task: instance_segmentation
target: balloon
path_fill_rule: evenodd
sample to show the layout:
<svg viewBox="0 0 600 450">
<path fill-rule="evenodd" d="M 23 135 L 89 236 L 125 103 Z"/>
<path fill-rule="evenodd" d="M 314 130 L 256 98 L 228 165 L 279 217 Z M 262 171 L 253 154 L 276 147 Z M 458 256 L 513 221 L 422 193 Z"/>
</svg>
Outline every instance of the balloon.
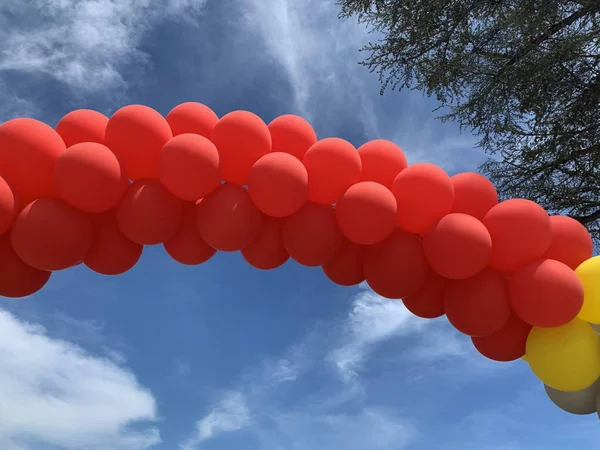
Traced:
<svg viewBox="0 0 600 450">
<path fill-rule="evenodd" d="M 6 234 L 0 237 L 0 296 L 12 298 L 20 298 L 29 296 L 41 290 L 47 283 L 51 275 L 51 271 L 43 271 L 32 267 L 24 263 L 17 255 L 14 251 L 10 241 L 10 235 Z"/>
<path fill-rule="evenodd" d="M 445 313 L 443 291 L 446 280 L 434 271 L 430 270 L 426 282 L 418 291 L 411 295 L 402 299 L 403 302 L 408 311 L 417 316 L 422 318 L 431 319 L 443 316 Z"/>
<path fill-rule="evenodd" d="M 324 265 L 333 260 L 341 247 L 343 239 L 336 222 L 334 212 L 331 206 L 309 202 L 304 205 L 300 211 L 286 219 L 282 232 L 284 246 L 289 255 L 297 262 L 302 265 L 315 267 Z"/>
<path fill-rule="evenodd" d="M 581 223 L 570 217 L 566 216 L 550 216 L 551 227 L 552 231 L 552 238 L 550 246 L 545 256 L 546 258 L 557 260 L 565 264 L 574 270 L 582 263 L 593 256 L 593 244 L 592 239 L 588 231 Z"/>
<path fill-rule="evenodd" d="M 103 113 L 88 109 L 79 109 L 68 113 L 59 121 L 55 128 L 56 132 L 61 136 L 67 148 L 79 143 L 90 142 L 104 144 L 105 140 L 105 132 L 109 119 Z"/>
<path fill-rule="evenodd" d="M 381 184 L 391 190 L 395 178 L 402 170 L 406 169 L 408 165 L 406 157 L 403 151 L 397 145 L 390 141 L 379 139 L 367 142 L 357 149 L 360 157 L 362 165 L 361 181 L 373 181 Z"/>
<path fill-rule="evenodd" d="M 304 119 L 296 115 L 289 114 L 276 117 L 268 126 L 272 140 L 272 151 L 288 153 L 302 161 L 308 149 L 317 142 L 317 136 L 311 125 Z"/>
<path fill-rule="evenodd" d="M 409 232 L 422 234 L 437 221 L 450 212 L 454 199 L 453 187 L 450 178 L 443 169 L 428 163 L 419 163 L 408 167 L 395 178 L 392 187 L 392 191 L 397 200 L 398 210 L 397 224 Z"/>
<path fill-rule="evenodd" d="M 242 250 L 242 254 L 245 260 L 252 266 L 261 270 L 271 270 L 279 267 L 289 260 L 289 256 L 283 244 L 282 236 L 282 232 L 284 221 L 273 217 L 265 217 L 262 224 L 260 232 L 257 239 L 253 243 Z"/>
<path fill-rule="evenodd" d="M 490 266 L 499 271 L 511 272 L 532 261 L 543 258 L 549 247 L 552 239 L 552 231 L 550 219 L 545 210 L 534 202 L 524 199 L 511 199 L 502 202 L 490 209 L 483 219 L 484 224 L 490 233 L 493 245 Z"/>
<path fill-rule="evenodd" d="M 89 269 L 99 274 L 112 276 L 122 274 L 126 272 L 135 266 L 139 260 L 143 252 L 143 245 L 134 242 L 130 240 L 120 231 L 115 212 L 116 211 L 112 210 L 105 213 L 94 215 L 92 218 L 93 236 L 92 245 L 83 262 Z"/>
<path fill-rule="evenodd" d="M 195 102 L 188 102 L 177 105 L 166 115 L 166 120 L 169 125 L 174 136 L 191 133 L 207 138 L 210 138 L 212 131 L 219 119 L 217 115 L 208 106 Z"/>
<path fill-rule="evenodd" d="M 511 311 L 507 291 L 506 283 L 502 275 L 489 268 L 470 278 L 459 280 L 448 280 L 444 290 L 444 304 L 446 315 L 450 323 L 459 331 L 467 335 L 474 337 L 488 336 L 498 332 L 506 325 L 511 315 Z"/>
<path fill-rule="evenodd" d="M 489 210 L 498 204 L 498 194 L 493 184 L 484 176 L 480 174 L 472 172 L 464 172 L 452 176 L 451 179 L 454 189 L 455 195 L 453 206 L 451 212 L 468 214 L 480 220 L 482 220 Z"/>
<path fill-rule="evenodd" d="M 581 283 L 577 276 L 569 267 L 558 261 L 547 259 L 532 262 L 516 271 L 509 279 L 508 287 L 509 297 L 513 311 L 524 321 L 534 326 L 541 327 L 555 327 L 566 324 L 575 318 L 582 307 L 584 291 Z"/>
<path fill-rule="evenodd" d="M 128 178 L 120 162 L 111 150 L 102 144 L 90 142 L 76 144 L 68 148 L 59 158 L 56 163 L 54 173 L 54 188 L 60 197 L 71 206 L 85 212 L 98 213 L 107 211 L 115 206 L 122 197 L 128 187 Z"/>
<path fill-rule="evenodd" d="M 24 118 L 17 118 L 0 125 L 0 174 L 11 187 L 20 206 L 26 205 L 36 199 L 53 195 L 53 173 L 55 164 L 59 157 L 65 150 L 66 146 L 58 133 L 49 126 L 37 120 Z"/>
<path fill-rule="evenodd" d="M 484 356 L 492 360 L 502 362 L 507 362 L 517 360 L 524 357 L 526 350 L 526 342 L 532 326 L 524 322 L 512 313 L 508 321 L 500 331 L 487 336 L 473 337 L 471 338 L 475 348 Z"/>
<path fill-rule="evenodd" d="M 583 286 L 584 290 L 584 299 L 582 307 L 578 314 L 580 319 L 596 324 L 600 324 L 600 256 L 596 256 L 583 262 L 575 271 Z"/>
<path fill-rule="evenodd" d="M 163 116 L 152 108 L 141 105 L 128 105 L 115 112 L 110 118 L 106 127 L 105 138 L 105 145 L 115 153 L 125 168 L 130 180 L 155 179 L 159 177 L 158 164 L 160 150 L 173 136 L 169 125 Z"/>
<path fill-rule="evenodd" d="M 222 177 L 224 181 L 241 186 L 247 185 L 249 175 L 253 165 L 263 156 L 271 152 L 272 142 L 268 127 L 259 117 L 249 111 L 232 111 L 222 117 L 215 126 L 211 134 L 211 139 L 219 151 Z"/>
<path fill-rule="evenodd" d="M 550 400 L 558 407 L 566 412 L 577 415 L 587 415 L 597 413 L 597 399 L 600 392 L 600 379 L 589 386 L 581 390 L 570 392 L 565 392 L 554 389 L 546 385 L 544 385 L 545 392 Z"/>
<path fill-rule="evenodd" d="M 322 270 L 327 277 L 336 284 L 343 286 L 353 286 L 365 281 L 363 266 L 365 247 L 355 244 L 347 239 L 343 239 L 340 249 L 334 258 L 322 266 Z"/>
<path fill-rule="evenodd" d="M 162 148 L 159 154 L 158 167 L 160 181 L 172 194 L 182 200 L 189 201 L 195 201 L 206 196 L 216 189 L 221 184 L 220 163 L 219 154 L 215 145 L 209 140 L 201 135 L 189 134 L 179 134 L 167 142 Z"/>
<path fill-rule="evenodd" d="M 208 245 L 202 238 L 199 233 L 196 221 L 197 207 L 197 202 L 191 202 L 184 205 L 182 221 L 179 229 L 175 235 L 163 243 L 164 248 L 172 259 L 182 264 L 189 265 L 199 265 L 211 259 L 216 254 L 216 249 Z"/>
<path fill-rule="evenodd" d="M 306 202 L 308 198 L 308 174 L 301 161 L 291 155 L 284 153 L 270 153 L 259 159 L 251 169 L 248 179 L 248 192 L 255 205 L 265 214 L 278 218 L 288 217 L 297 212 Z"/>
<path fill-rule="evenodd" d="M 318 204 L 330 205 L 338 202 L 348 188 L 359 181 L 361 174 L 361 160 L 354 146 L 346 140 L 334 137 L 322 139 L 311 146 L 304 156 L 303 162 L 308 172 L 309 186 L 309 200 Z"/>
<path fill-rule="evenodd" d="M 392 299 L 400 299 L 409 297 L 417 292 L 424 284 L 428 276 L 429 269 L 426 262 L 419 237 L 400 229 L 396 229 L 392 235 L 381 243 L 368 247 L 365 254 L 364 267 L 364 275 L 369 286 L 380 296 Z"/>
<path fill-rule="evenodd" d="M 600 338 L 588 324 L 577 318 L 561 327 L 547 328 L 533 327 L 527 340 L 526 353 L 529 365 L 536 376 L 545 384 L 554 389 L 566 392 L 578 391 L 586 388 L 596 381 L 600 376 Z"/>
<path fill-rule="evenodd" d="M 36 200 L 25 207 L 18 215 L 13 225 L 11 233 L 11 242 L 17 256 L 31 267 L 46 271 L 55 271 L 65 269 L 78 264 L 84 259 L 92 245 L 92 226 L 88 216 L 74 209 L 59 199 L 44 198 Z"/>
<path fill-rule="evenodd" d="M 132 241 L 142 245 L 154 245 L 163 243 L 173 237 L 177 232 L 181 224 L 183 209 L 183 203 L 167 191 L 158 180 L 138 180 L 131 184 L 116 209 L 116 215 L 119 228 L 126 237 Z"/>
<path fill-rule="evenodd" d="M 472 216 L 461 213 L 452 213 L 443 217 L 426 232 L 423 238 L 423 248 L 428 262 L 433 269 L 445 278 L 454 279 L 463 279 L 471 277 L 482 271 L 488 264 L 492 250 L 492 242 L 490 234 L 484 225 L 477 219 Z"/>
<path fill-rule="evenodd" d="M 10 228 L 18 212 L 16 199 L 12 190 L 6 181 L 0 176 L 0 235 L 6 233 Z"/>
<path fill-rule="evenodd" d="M 207 244 L 218 250 L 229 252 L 239 251 L 251 245 L 257 238 L 260 232 L 263 219 L 262 215 L 252 202 L 246 189 L 235 184 L 228 183 L 220 186 L 202 201 L 197 207 L 196 221 L 200 235 Z"/>
</svg>

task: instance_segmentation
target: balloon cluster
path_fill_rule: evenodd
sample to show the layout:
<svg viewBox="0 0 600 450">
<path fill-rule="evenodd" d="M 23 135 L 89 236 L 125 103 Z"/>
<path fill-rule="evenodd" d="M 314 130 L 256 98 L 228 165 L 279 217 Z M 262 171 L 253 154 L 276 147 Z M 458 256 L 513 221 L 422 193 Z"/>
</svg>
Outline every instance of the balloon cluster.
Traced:
<svg viewBox="0 0 600 450">
<path fill-rule="evenodd" d="M 187 266 L 204 263 L 219 251 L 240 252 L 249 264 L 261 270 L 276 269 L 290 258 L 305 266 L 320 267 L 326 276 L 338 285 L 351 286 L 366 281 L 373 290 L 385 298 L 401 300 L 409 311 L 423 319 L 445 316 L 457 330 L 471 337 L 475 349 L 495 361 L 513 361 L 525 356 L 533 372 L 545 385 L 549 396 L 559 407 L 574 413 L 594 413 L 600 374 L 600 338 L 589 323 L 600 324 L 600 261 L 593 257 L 592 239 L 583 226 L 567 216 L 549 216 L 541 206 L 523 198 L 499 202 L 495 187 L 481 174 L 463 173 L 450 177 L 442 168 L 426 163 L 409 165 L 402 150 L 392 142 L 376 139 L 356 148 L 346 140 L 332 137 L 318 139 L 310 123 L 295 115 L 278 116 L 268 125 L 250 111 L 233 111 L 220 118 L 208 107 L 198 103 L 183 103 L 165 117 L 147 106 L 129 104 L 108 117 L 93 110 L 76 110 L 63 117 L 55 128 L 29 118 L 16 118 L 0 125 L 0 296 L 23 297 L 35 293 L 47 283 L 52 273 L 81 264 L 102 275 L 124 274 L 138 262 L 144 246 L 162 244 L 172 259 Z"/>
</svg>

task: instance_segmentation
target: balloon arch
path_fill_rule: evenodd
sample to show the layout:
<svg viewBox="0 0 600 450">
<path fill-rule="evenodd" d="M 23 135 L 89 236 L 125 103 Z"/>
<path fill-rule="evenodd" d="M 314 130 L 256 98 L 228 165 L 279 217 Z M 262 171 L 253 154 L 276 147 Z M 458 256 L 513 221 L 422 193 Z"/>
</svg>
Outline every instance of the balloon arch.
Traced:
<svg viewBox="0 0 600 450">
<path fill-rule="evenodd" d="M 435 165 L 424 163 L 409 165 L 402 150 L 392 142 L 374 139 L 357 149 L 346 140 L 330 137 L 319 140 L 310 124 L 296 115 L 282 115 L 268 125 L 250 111 L 234 111 L 220 118 L 209 107 L 193 102 L 178 105 L 165 117 L 143 105 L 124 106 L 109 118 L 93 110 L 76 110 L 63 117 L 54 129 L 35 119 L 17 118 L 0 125 L 0 296 L 24 297 L 39 291 L 53 273 L 82 263 L 99 274 L 119 275 L 136 265 L 144 246 L 162 244 L 174 261 L 193 266 L 207 261 L 218 251 L 240 251 L 248 264 L 263 270 L 278 268 L 290 258 L 305 266 L 321 267 L 326 276 L 339 285 L 350 286 L 366 281 L 377 294 L 390 299 L 400 299 L 409 311 L 422 318 L 446 317 L 457 330 L 471 337 L 474 347 L 485 357 L 502 362 L 525 359 L 555 405 L 573 414 L 594 414 L 599 410 L 600 340 L 593 324 L 600 324 L 600 260 L 593 257 L 592 238 L 583 226 L 567 216 L 550 216 L 540 205 L 522 198 L 499 202 L 495 187 L 484 176 L 470 172 L 451 176 Z"/>
</svg>

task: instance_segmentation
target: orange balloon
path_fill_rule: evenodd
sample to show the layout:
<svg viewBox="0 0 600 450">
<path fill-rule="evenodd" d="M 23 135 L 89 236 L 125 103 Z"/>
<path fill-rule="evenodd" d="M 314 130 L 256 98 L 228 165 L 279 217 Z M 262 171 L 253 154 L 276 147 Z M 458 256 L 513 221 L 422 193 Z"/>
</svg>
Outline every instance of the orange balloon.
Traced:
<svg viewBox="0 0 600 450">
<path fill-rule="evenodd" d="M 196 223 L 200 234 L 207 244 L 218 250 L 229 252 L 239 251 L 251 245 L 257 238 L 260 233 L 263 217 L 251 200 L 247 190 L 235 184 L 227 183 L 222 185 L 205 198 L 197 207 Z"/>
<path fill-rule="evenodd" d="M 162 183 L 174 196 L 187 201 L 195 201 L 206 196 L 216 189 L 221 183 L 219 154 L 215 145 L 205 137 L 194 134 L 180 134 L 168 141 L 161 150 L 159 156 L 159 176 Z"/>
<path fill-rule="evenodd" d="M 248 111 L 239 110 L 228 113 L 217 122 L 211 134 L 211 139 L 218 149 L 220 156 L 222 176 L 224 181 L 242 186 L 247 186 L 248 178 L 253 165 L 263 156 L 271 152 L 272 141 L 268 127 L 258 116 Z"/>
<path fill-rule="evenodd" d="M 122 197 L 128 187 L 128 178 L 120 162 L 111 150 L 102 144 L 90 142 L 84 142 L 69 147 L 56 162 L 54 174 L 54 187 L 59 196 L 70 205 L 85 212 L 98 213 L 107 211 L 115 206 Z"/>
<path fill-rule="evenodd" d="M 53 195 L 53 174 L 55 163 L 66 148 L 65 144 L 60 136 L 53 128 L 37 120 L 25 118 L 17 118 L 0 125 L 0 176 L 6 180 L 14 192 L 19 205 L 24 206 L 36 199 Z"/>
<path fill-rule="evenodd" d="M 282 236 L 283 220 L 267 216 L 264 218 L 261 229 L 257 239 L 253 243 L 242 250 L 242 254 L 245 260 L 252 266 L 261 270 L 271 270 L 281 266 L 290 258 L 283 244 Z"/>
<path fill-rule="evenodd" d="M 366 251 L 364 265 L 364 272 L 367 283 L 378 294 L 389 299 L 400 299 L 409 297 L 422 288 L 427 278 L 429 270 L 424 256 L 420 238 L 414 234 L 409 233 L 401 229 L 397 229 L 390 237 L 381 243 L 368 247 Z"/>
<path fill-rule="evenodd" d="M 492 208 L 483 219 L 483 223 L 491 234 L 493 246 L 489 265 L 496 270 L 511 272 L 528 263 L 541 258 L 546 254 L 552 239 L 552 228 L 550 218 L 542 207 L 531 201 L 524 199 L 510 199 L 502 202 Z"/>
<path fill-rule="evenodd" d="M 259 159 L 253 166 L 248 179 L 248 191 L 255 205 L 264 213 L 272 217 L 281 218 L 290 216 L 298 211 L 306 202 L 308 198 L 308 174 L 301 161 L 291 155 L 284 153 L 270 153 Z"/>
<path fill-rule="evenodd" d="M 507 323 L 511 314 L 511 310 L 507 290 L 506 281 L 502 275 L 490 269 L 486 269 L 473 277 L 460 280 L 449 280 L 446 284 L 444 291 L 444 304 L 446 315 L 450 323 L 459 331 L 470 336 L 487 336 L 499 332 Z"/>
<path fill-rule="evenodd" d="M 67 147 L 84 142 L 92 142 L 104 144 L 106 127 L 109 119 L 103 114 L 97 111 L 88 109 L 79 109 L 68 113 L 59 121 L 55 128 L 56 132 L 60 135 Z"/>
<path fill-rule="evenodd" d="M 492 250 L 492 239 L 486 227 L 477 219 L 472 216 L 461 213 L 452 213 L 443 217 L 426 232 L 423 238 L 423 247 L 428 263 L 437 273 L 446 278 L 453 279 L 463 279 L 471 277 L 483 270 L 489 262 Z"/>
<path fill-rule="evenodd" d="M 493 184 L 484 176 L 480 174 L 472 172 L 464 172 L 452 176 L 451 179 L 454 189 L 455 194 L 452 212 L 468 214 L 480 220 L 482 220 L 489 210 L 498 204 L 498 194 Z"/>
<path fill-rule="evenodd" d="M 451 180 L 444 170 L 432 164 L 426 163 L 419 163 L 408 167 L 399 174 L 395 179 L 392 186 L 392 191 L 397 200 L 398 214 L 398 225 L 410 232 L 421 234 L 425 233 L 429 227 L 451 211 L 454 200 L 454 192 Z"/>
<path fill-rule="evenodd" d="M 593 256 L 593 244 L 592 239 L 588 231 L 581 223 L 570 217 L 557 215 L 558 216 L 550 216 L 550 220 L 552 232 L 552 238 L 550 246 L 544 258 L 557 260 L 565 264 L 574 270 L 583 262 Z"/>
<path fill-rule="evenodd" d="M 491 335 L 471 338 L 474 346 L 482 355 L 492 360 L 502 362 L 507 362 L 517 360 L 525 355 L 526 345 L 527 339 L 532 326 L 524 322 L 513 314 L 503 328 L 499 331 Z"/>
<path fill-rule="evenodd" d="M 323 272 L 330 280 L 339 285 L 344 286 L 353 286 L 359 284 L 365 280 L 363 266 L 365 247 L 355 244 L 347 239 L 343 239 L 341 247 L 336 256 L 330 261 L 322 266 Z"/>
<path fill-rule="evenodd" d="M 163 244 L 164 248 L 172 259 L 184 265 L 199 265 L 209 260 L 216 254 L 216 250 L 205 242 L 199 234 L 196 222 L 196 206 L 198 202 L 191 202 L 184 205 L 183 219 L 180 227 L 177 233 Z"/>
<path fill-rule="evenodd" d="M 65 269 L 76 265 L 83 261 L 92 245 L 92 225 L 89 217 L 71 207 L 61 200 L 49 198 L 43 198 L 34 201 L 25 207 L 18 215 L 13 225 L 11 233 L 11 242 L 17 256 L 28 265 L 37 269 L 47 271 L 55 271 Z"/>
<path fill-rule="evenodd" d="M 83 262 L 88 268 L 97 273 L 110 276 L 122 274 L 126 272 L 135 266 L 139 260 L 143 252 L 143 245 L 134 242 L 130 240 L 120 231 L 115 212 L 116 211 L 112 210 L 105 213 L 94 215 L 92 218 L 93 234 L 93 240 L 91 248 L 83 260 Z"/>
<path fill-rule="evenodd" d="M 392 142 L 387 140 L 377 139 L 368 142 L 359 147 L 358 151 L 362 164 L 362 168 L 361 181 L 371 181 L 379 183 L 391 190 L 395 177 L 408 166 L 406 157 L 402 149 Z"/>
<path fill-rule="evenodd" d="M 330 205 L 338 202 L 347 189 L 360 180 L 361 172 L 361 160 L 354 146 L 343 139 L 330 137 L 320 140 L 310 147 L 303 158 L 303 162 L 308 172 L 309 186 L 309 200 L 315 203 Z"/>
<path fill-rule="evenodd" d="M 268 126 L 272 140 L 272 152 L 281 152 L 290 154 L 301 161 L 308 150 L 313 144 L 317 142 L 317 136 L 311 125 L 304 119 L 296 115 L 289 114 L 276 117 Z"/>
<path fill-rule="evenodd" d="M 326 264 L 334 259 L 342 244 L 343 237 L 336 223 L 334 212 L 331 206 L 309 202 L 305 204 L 303 208 L 295 214 L 286 219 L 283 229 L 283 241 L 286 251 L 295 261 L 304 266 L 315 267 Z"/>
<path fill-rule="evenodd" d="M 6 234 L 0 237 L 0 296 L 11 298 L 19 298 L 26 297 L 35 293 L 42 289 L 50 279 L 51 272 L 33 268 L 22 261 L 14 251 L 10 241 L 10 235 Z"/>
<path fill-rule="evenodd" d="M 549 327 L 559 327 L 573 320 L 579 312 L 583 304 L 584 294 L 583 285 L 573 270 L 564 264 L 555 260 L 547 259 L 532 262 L 522 267 L 511 276 L 508 284 L 510 301 L 514 311 L 519 318 L 529 324 L 540 328 Z"/>
<path fill-rule="evenodd" d="M 196 134 L 206 138 L 210 138 L 212 131 L 219 119 L 217 115 L 207 106 L 203 104 L 195 102 L 188 102 L 177 105 L 166 115 L 166 120 L 172 131 L 173 136 L 190 133 Z"/>
<path fill-rule="evenodd" d="M 6 181 L 0 176 L 0 235 L 4 234 L 10 229 L 18 212 L 16 199 L 12 190 Z"/>
<path fill-rule="evenodd" d="M 370 181 L 365 181 L 353 185 L 346 191 L 337 204 L 335 210 L 337 222 L 342 233 L 353 242 L 360 245 L 370 245 L 378 243 L 388 238 L 393 232 L 396 226 L 397 216 L 397 207 L 395 198 L 389 189 L 378 183 Z"/>
<path fill-rule="evenodd" d="M 141 245 L 154 245 L 163 243 L 173 237 L 179 229 L 182 220 L 183 208 L 182 202 L 166 190 L 158 180 L 138 180 L 129 185 L 128 189 L 116 209 L 116 215 L 120 231 L 130 240 Z"/>
<path fill-rule="evenodd" d="M 110 118 L 106 127 L 105 140 L 105 145 L 111 149 L 119 158 L 131 180 L 154 179 L 159 178 L 158 166 L 159 154 L 162 148 L 173 136 L 169 125 L 163 116 L 152 108 L 141 105 L 128 105 L 115 112 Z"/>
<path fill-rule="evenodd" d="M 441 317 L 445 314 L 443 291 L 446 280 L 434 271 L 430 270 L 425 284 L 415 293 L 402 299 L 406 309 L 416 316 L 423 318 L 430 319 Z"/>
</svg>

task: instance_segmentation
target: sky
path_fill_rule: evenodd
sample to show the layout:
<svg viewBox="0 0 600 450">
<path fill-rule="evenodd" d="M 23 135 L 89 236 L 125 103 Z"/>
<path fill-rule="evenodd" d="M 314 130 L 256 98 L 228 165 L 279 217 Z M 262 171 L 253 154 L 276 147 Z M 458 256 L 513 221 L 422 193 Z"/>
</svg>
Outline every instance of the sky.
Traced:
<svg viewBox="0 0 600 450">
<path fill-rule="evenodd" d="M 54 274 L 46 287 L 36 295 L 18 300 L 0 299 L 0 447 L 4 450 L 429 450 L 508 450 L 597 449 L 600 435 L 597 416 L 574 417 L 553 406 L 525 362 L 497 363 L 485 359 L 443 318 L 427 321 L 411 316 L 400 302 L 382 299 L 364 285 L 348 288 L 332 285 L 319 269 L 303 267 L 291 261 L 275 271 L 262 272 L 249 267 L 238 253 L 220 253 L 202 266 L 179 266 L 158 246 L 146 248 L 136 268 L 118 277 L 103 277 L 81 266 Z M 377 37 L 350 20 L 339 20 L 332 0 L 3 0 L 0 5 L 0 122 L 16 117 L 33 117 L 52 125 L 74 108 L 92 108 L 109 115 L 128 103 L 146 104 L 165 115 L 177 104 L 188 101 L 204 102 L 220 116 L 237 109 L 251 110 L 267 122 L 282 114 L 297 113 L 310 121 L 320 138 L 337 135 L 357 145 L 376 138 L 393 140 L 405 151 L 410 163 L 432 161 L 452 173 L 475 169 L 485 158 L 474 146 L 477 138 L 435 118 L 436 101 L 414 91 L 390 92 L 380 97 L 377 76 L 356 63 L 366 56 L 357 49 Z"/>
</svg>

